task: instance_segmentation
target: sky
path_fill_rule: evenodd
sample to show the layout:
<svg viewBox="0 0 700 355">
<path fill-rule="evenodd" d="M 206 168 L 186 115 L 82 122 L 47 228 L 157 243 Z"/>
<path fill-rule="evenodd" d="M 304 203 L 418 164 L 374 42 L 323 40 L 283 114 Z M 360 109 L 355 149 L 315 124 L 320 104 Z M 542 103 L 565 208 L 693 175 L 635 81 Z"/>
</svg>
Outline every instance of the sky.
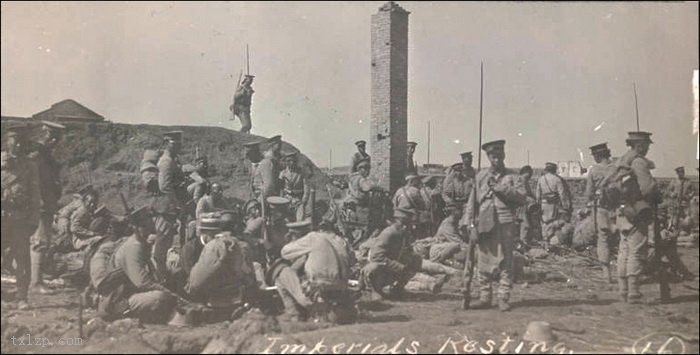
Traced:
<svg viewBox="0 0 700 355">
<path fill-rule="evenodd" d="M 28 116 L 70 97 L 114 122 L 177 125 L 204 125 L 240 129 L 239 121 L 231 121 L 229 107 L 238 74 L 245 69 L 245 45 L 249 45 L 250 71 L 255 77 L 252 113 L 254 134 L 265 136 L 280 134 L 322 167 L 327 167 L 332 153 L 333 166 L 348 164 L 356 139 L 368 139 L 370 107 L 370 18 L 384 2 L 248 2 L 188 3 L 111 2 L 105 3 L 2 2 L 1 9 L 1 115 Z M 592 163 L 587 147 L 607 141 L 615 156 L 624 153 L 626 132 L 636 129 L 633 84 L 637 87 L 640 130 L 652 132 L 654 143 L 648 157 L 656 163 L 656 176 L 671 176 L 676 166 L 696 167 L 696 136 L 692 135 L 692 70 L 698 68 L 698 2 L 656 3 L 607 2 L 513 3 L 397 2 L 409 12 L 408 138 L 419 143 L 415 158 L 419 164 L 427 163 L 428 121 L 431 126 L 431 163 L 453 164 L 460 152 L 478 149 L 479 65 L 484 61 L 484 141 L 506 139 L 507 164 L 514 167 L 529 163 L 538 168 L 548 161 L 581 160 L 586 167 Z"/>
</svg>

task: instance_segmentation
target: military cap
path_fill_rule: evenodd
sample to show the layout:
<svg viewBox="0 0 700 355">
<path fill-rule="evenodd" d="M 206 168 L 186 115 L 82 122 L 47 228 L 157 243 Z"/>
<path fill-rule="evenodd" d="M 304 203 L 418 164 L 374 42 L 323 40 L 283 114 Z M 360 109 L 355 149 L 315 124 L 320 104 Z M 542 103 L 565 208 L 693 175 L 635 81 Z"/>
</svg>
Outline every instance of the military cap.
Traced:
<svg viewBox="0 0 700 355">
<path fill-rule="evenodd" d="M 628 144 L 632 142 L 644 142 L 653 143 L 653 142 L 650 138 L 651 134 L 653 133 L 638 131 L 634 131 L 632 132 L 628 132 L 628 139 L 627 137 L 626 141 Z"/>
<path fill-rule="evenodd" d="M 409 146 L 416 147 L 418 144 L 416 142 L 410 141 L 411 142 L 407 142 L 407 146 L 411 147 Z"/>
<path fill-rule="evenodd" d="M 291 222 L 286 224 L 286 227 L 291 230 L 296 231 L 303 231 L 308 228 L 311 227 L 311 221 L 309 220 L 301 220 L 303 221 Z"/>
<path fill-rule="evenodd" d="M 243 206 L 243 210 L 244 214 L 248 214 L 252 208 L 256 208 L 254 207 L 260 208 L 260 202 L 256 199 L 250 199 L 252 200 L 248 200 Z"/>
<path fill-rule="evenodd" d="M 402 220 L 410 220 L 414 217 L 415 213 L 413 210 L 402 208 L 396 208 L 398 209 L 394 209 L 394 218 Z"/>
<path fill-rule="evenodd" d="M 137 222 L 148 218 L 152 216 L 152 212 L 151 209 L 146 206 L 141 206 L 141 207 L 134 209 L 129 215 L 131 219 Z"/>
<path fill-rule="evenodd" d="M 481 149 L 488 153 L 494 151 L 503 150 L 506 142 L 505 140 L 497 140 L 489 142 L 488 142 L 482 145 Z"/>
<path fill-rule="evenodd" d="M 171 131 L 163 134 L 164 140 L 171 142 L 182 142 L 183 135 L 183 131 Z"/>
<path fill-rule="evenodd" d="M 41 121 L 42 126 L 50 130 L 63 130 L 67 128 L 65 126 L 54 122 L 48 121 Z"/>
<path fill-rule="evenodd" d="M 243 145 L 244 147 L 249 149 L 258 148 L 261 142 L 259 141 L 255 141 L 251 142 L 245 143 Z"/>
<path fill-rule="evenodd" d="M 290 200 L 284 197 L 278 196 L 268 196 L 266 200 L 268 204 L 269 204 L 271 208 L 282 208 L 286 207 L 290 204 Z"/>
<path fill-rule="evenodd" d="M 7 137 L 18 136 L 26 136 L 28 130 L 28 126 L 25 124 L 13 124 L 15 125 L 8 126 L 6 129 L 6 135 Z"/>
<path fill-rule="evenodd" d="M 284 159 L 296 159 L 297 157 L 297 153 L 293 152 L 287 152 L 289 153 L 284 153 L 282 154 Z"/>
<path fill-rule="evenodd" d="M 215 231 L 222 230 L 222 226 L 223 222 L 220 218 L 214 217 L 201 217 L 198 222 L 196 227 L 200 230 L 213 230 Z"/>
<path fill-rule="evenodd" d="M 452 164 L 450 168 L 453 170 L 462 171 L 464 167 L 462 162 Z"/>
<path fill-rule="evenodd" d="M 524 165 L 520 170 L 519 172 L 520 174 L 529 173 L 533 173 L 533 168 L 529 165 Z"/>
<path fill-rule="evenodd" d="M 370 167 L 370 161 L 367 159 L 362 159 L 357 163 L 357 167 L 358 169 L 362 167 Z"/>
<path fill-rule="evenodd" d="M 366 145 L 366 141 L 364 140 L 359 140 L 355 142 L 355 145 L 358 146 L 364 146 Z"/>
<path fill-rule="evenodd" d="M 419 179 L 419 176 L 416 174 L 412 173 L 408 173 L 404 178 L 407 182 L 415 179 Z"/>
<path fill-rule="evenodd" d="M 281 143 L 281 135 L 277 135 L 268 139 L 266 142 L 272 144 L 277 144 Z"/>
<path fill-rule="evenodd" d="M 249 78 L 253 78 L 256 76 L 249 74 L 245 74 L 244 77 Z"/>
<path fill-rule="evenodd" d="M 472 156 L 472 152 L 470 151 L 468 152 L 464 152 L 459 155 L 463 158 L 469 157 L 470 159 Z"/>
<path fill-rule="evenodd" d="M 550 162 L 546 162 L 545 165 L 545 169 L 550 170 L 556 170 L 558 167 L 556 163 Z"/>
<path fill-rule="evenodd" d="M 430 175 L 427 175 L 422 177 L 421 181 L 423 184 L 427 184 L 433 180 L 434 176 Z"/>
<path fill-rule="evenodd" d="M 589 149 L 591 150 L 591 154 L 596 154 L 604 152 L 608 152 L 610 151 L 607 145 L 607 143 L 601 143 L 590 147 Z"/>
<path fill-rule="evenodd" d="M 683 166 L 680 166 L 674 169 L 677 172 L 684 172 L 685 170 Z"/>
</svg>

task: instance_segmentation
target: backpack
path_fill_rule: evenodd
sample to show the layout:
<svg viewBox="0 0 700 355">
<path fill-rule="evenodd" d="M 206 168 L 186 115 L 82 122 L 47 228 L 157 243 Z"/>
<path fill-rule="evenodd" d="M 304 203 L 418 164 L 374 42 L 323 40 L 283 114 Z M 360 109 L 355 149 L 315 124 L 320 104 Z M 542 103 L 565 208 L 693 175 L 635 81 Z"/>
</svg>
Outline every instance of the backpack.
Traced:
<svg viewBox="0 0 700 355">
<path fill-rule="evenodd" d="M 160 191 L 158 183 L 158 173 L 159 173 L 157 164 L 161 154 L 159 151 L 155 150 L 147 149 L 144 153 L 141 163 L 140 171 L 142 184 L 148 192 L 156 194 Z"/>
</svg>

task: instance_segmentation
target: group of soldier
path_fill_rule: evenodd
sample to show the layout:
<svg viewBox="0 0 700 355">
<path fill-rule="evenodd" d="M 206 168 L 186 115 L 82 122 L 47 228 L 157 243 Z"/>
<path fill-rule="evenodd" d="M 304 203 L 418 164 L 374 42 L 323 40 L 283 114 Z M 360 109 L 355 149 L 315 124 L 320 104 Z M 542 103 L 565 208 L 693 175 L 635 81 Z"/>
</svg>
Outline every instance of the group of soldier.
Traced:
<svg viewBox="0 0 700 355">
<path fill-rule="evenodd" d="M 2 152 L 2 234 L 3 268 L 14 270 L 17 281 L 17 307 L 28 309 L 28 289 L 44 292 L 41 272 L 47 270 L 52 254 L 62 250 L 85 251 L 90 284 L 85 295 L 93 294 L 100 317 L 114 319 L 128 316 L 154 322 L 167 321 L 189 305 L 195 304 L 235 313 L 257 304 L 274 290 L 282 302 L 285 316 L 298 320 L 322 317 L 337 323 L 352 322 L 356 316 L 354 291 L 366 291 L 371 299 L 402 298 L 407 284 L 418 272 L 438 266 L 464 269 L 463 309 L 483 309 L 492 307 L 493 283 L 499 283 L 496 292 L 500 311 L 509 311 L 514 274 L 513 252 L 539 241 L 548 250 L 571 218 L 573 205 L 570 190 L 553 163 L 547 163 L 533 190 L 529 183 L 534 171 L 529 165 L 517 171 L 505 167 L 505 140 L 494 140 L 481 146 L 491 166 L 478 171 L 472 166 L 473 152 L 462 153 L 460 162 L 452 165 L 441 184 L 432 176 L 420 177 L 413 156 L 417 143 L 409 142 L 404 186 L 395 191 L 392 199 L 370 176 L 371 164 L 365 141 L 355 142 L 358 150 L 352 157 L 347 193 L 340 209 L 331 195 L 331 209 L 319 222 L 315 216 L 315 194 L 294 152 L 282 152 L 281 136 L 244 144 L 244 159 L 250 174 L 250 199 L 241 206 L 230 207 L 223 195 L 223 186 L 209 182 L 206 157 L 198 157 L 193 166 L 179 163 L 184 134 L 180 131 L 164 133 L 160 151 L 145 151 L 140 171 L 150 204 L 132 209 L 122 196 L 126 216 L 113 216 L 105 206 L 99 206 L 99 192 L 90 185 L 79 190 L 74 201 L 59 209 L 58 202 L 62 193 L 59 168 L 51 153 L 66 127 L 50 122 L 41 123 L 41 138 L 31 142 L 26 124 L 6 128 L 7 149 Z M 590 147 L 596 163 L 588 173 L 586 191 L 597 234 L 597 252 L 606 280 L 613 281 L 610 259 L 615 233 L 620 235 L 617 269 L 620 297 L 631 304 L 640 301 L 639 283 L 648 243 L 664 244 L 656 223 L 661 194 L 651 173 L 654 164 L 646 158 L 651 141 L 649 132 L 630 132 L 626 143 L 631 149 L 614 162 L 606 143 Z M 681 168 L 671 196 L 677 203 L 668 224 L 679 230 L 693 217 L 686 210 L 694 193 Z M 477 274 L 478 299 L 471 302 L 472 275 Z M 655 258 L 674 259 L 673 253 L 657 250 Z M 668 286 L 662 287 L 662 299 L 669 299 Z"/>
</svg>

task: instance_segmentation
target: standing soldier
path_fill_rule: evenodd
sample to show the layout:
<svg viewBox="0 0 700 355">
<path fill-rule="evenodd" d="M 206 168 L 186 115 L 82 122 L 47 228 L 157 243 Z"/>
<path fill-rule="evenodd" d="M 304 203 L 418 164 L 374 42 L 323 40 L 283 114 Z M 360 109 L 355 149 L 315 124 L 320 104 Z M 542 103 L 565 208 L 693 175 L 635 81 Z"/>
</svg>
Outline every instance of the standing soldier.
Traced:
<svg viewBox="0 0 700 355">
<path fill-rule="evenodd" d="M 446 204 L 453 204 L 465 206 L 469 200 L 470 193 L 473 188 L 474 180 L 474 176 L 467 176 L 468 172 L 465 172 L 463 163 L 458 163 L 451 165 L 452 172 L 449 179 L 444 184 L 442 190 L 442 197 Z"/>
<path fill-rule="evenodd" d="M 585 196 L 593 208 L 594 225 L 596 230 L 597 238 L 597 253 L 598 259 L 603 266 L 603 278 L 612 284 L 614 281 L 612 277 L 610 266 L 610 244 L 613 232 L 611 215 L 613 207 L 610 200 L 604 195 L 605 188 L 611 176 L 615 173 L 616 169 L 610 158 L 611 152 L 606 143 L 602 143 L 590 147 L 591 153 L 596 163 L 590 170 L 587 175 Z"/>
<path fill-rule="evenodd" d="M 43 286 L 42 270 L 51 264 L 48 251 L 52 240 L 52 223 L 54 214 L 58 211 L 58 202 L 62 194 L 62 187 L 60 177 L 60 166 L 51 153 L 61 138 L 65 126 L 52 122 L 42 121 L 42 135 L 35 147 L 37 152 L 40 189 L 40 193 L 42 201 L 39 224 L 36 231 L 32 237 L 31 255 L 31 285 L 33 289 L 41 293 L 47 293 Z"/>
<path fill-rule="evenodd" d="M 371 158 L 366 152 L 366 141 L 362 140 L 358 140 L 360 141 L 355 142 L 358 151 L 354 153 L 352 157 L 350 167 L 351 169 L 350 174 L 357 172 L 358 165 L 361 161 L 366 160 L 371 163 Z"/>
<path fill-rule="evenodd" d="M 671 226 L 676 229 L 680 230 L 681 233 L 687 234 L 686 226 L 690 223 L 685 222 L 686 218 L 689 216 L 688 209 L 690 205 L 690 200 L 694 197 L 693 185 L 689 179 L 685 175 L 684 167 L 682 166 L 675 169 L 678 178 L 673 181 L 671 189 L 671 197 L 673 202 L 672 207 Z"/>
<path fill-rule="evenodd" d="M 416 149 L 417 143 L 415 142 L 407 142 L 407 163 L 406 174 L 418 174 L 418 170 L 415 162 L 413 158 Z"/>
<path fill-rule="evenodd" d="M 30 282 L 30 237 L 39 224 L 39 209 L 41 204 L 40 187 L 37 164 L 35 155 L 29 152 L 29 142 L 27 138 L 27 125 L 17 125 L 6 128 L 6 138 L 7 150 L 2 152 L 1 158 L 2 188 L 2 223 L 1 246 L 3 254 L 8 249 L 7 256 L 10 266 L 14 260 L 16 264 L 15 271 L 17 291 L 16 297 L 18 309 L 24 310 L 29 308 L 27 295 Z"/>
<path fill-rule="evenodd" d="M 526 192 L 526 204 L 518 208 L 518 218 L 520 222 L 520 241 L 523 247 L 526 247 L 530 241 L 530 238 L 533 232 L 533 217 L 530 213 L 532 206 L 536 204 L 535 196 L 530 185 L 530 181 L 534 172 L 530 165 L 525 165 L 520 170 L 520 176 L 522 180 L 523 186 Z"/>
<path fill-rule="evenodd" d="M 417 223 L 416 233 L 413 237 L 420 239 L 425 238 L 429 233 L 425 220 L 421 220 L 421 217 L 424 217 L 428 211 L 427 204 L 423 197 L 419 188 L 420 184 L 420 180 L 419 176 L 409 172 L 405 178 L 406 184 L 397 190 L 393 198 L 393 203 L 394 209 L 405 209 L 412 210 L 416 217 L 415 223 Z"/>
<path fill-rule="evenodd" d="M 461 162 L 463 174 L 469 178 L 474 180 L 475 174 L 475 170 L 472 166 L 473 161 L 473 157 L 472 152 L 464 152 L 460 154 L 462 164 Z M 454 170 L 454 165 L 447 169 L 446 176 L 443 182 L 443 186 L 446 186 L 449 182 L 454 176 L 455 169 Z"/>
<path fill-rule="evenodd" d="M 155 197 L 153 208 L 157 215 L 155 223 L 157 237 L 153 246 L 153 258 L 157 272 L 162 276 L 166 276 L 166 258 L 168 250 L 174 245 L 178 247 L 181 245 L 179 238 L 179 218 L 185 202 L 187 194 L 185 186 L 185 177 L 178 158 L 182 147 L 182 130 L 164 133 L 164 139 L 166 146 L 157 164 L 159 172 L 158 179 L 160 194 Z"/>
<path fill-rule="evenodd" d="M 472 189 L 465 215 L 460 223 L 461 227 L 468 226 L 472 231 L 470 238 L 478 245 L 477 268 L 479 273 L 480 295 L 478 302 L 470 307 L 476 309 L 485 309 L 491 307 L 492 292 L 492 281 L 498 281 L 499 310 L 506 312 L 510 310 L 509 298 L 512 287 L 513 269 L 513 263 L 512 254 L 518 234 L 515 211 L 518 207 L 526 203 L 526 194 L 522 181 L 516 172 L 506 168 L 504 163 L 505 155 L 504 148 L 505 140 L 498 140 L 483 144 L 482 148 L 486 153 L 491 164 L 490 168 L 479 171 L 476 178 L 476 188 Z M 465 272 L 466 280 L 471 280 L 470 275 Z"/>
<path fill-rule="evenodd" d="M 281 140 L 281 136 L 277 135 L 267 140 L 268 145 L 263 154 L 263 158 L 253 172 L 252 186 L 253 190 L 253 197 L 262 201 L 269 196 L 279 196 L 280 185 L 278 180 L 279 178 L 279 163 Z"/>
<path fill-rule="evenodd" d="M 550 240 L 556 235 L 558 230 L 563 226 L 565 217 L 571 213 L 571 197 L 563 179 L 557 175 L 557 165 L 551 162 L 547 162 L 544 169 L 545 173 L 539 178 L 536 189 L 536 200 L 541 204 L 541 215 L 542 231 L 545 249 L 548 249 Z"/>
<path fill-rule="evenodd" d="M 282 186 L 282 196 L 290 200 L 290 208 L 295 217 L 295 221 L 302 221 L 305 217 L 305 207 L 309 198 L 309 187 L 306 182 L 301 170 L 297 162 L 297 153 L 289 153 L 284 156 L 286 165 L 285 170 L 282 171 L 279 176 L 279 180 Z"/>
<path fill-rule="evenodd" d="M 254 92 L 252 85 L 254 77 L 253 75 L 245 75 L 242 81 L 235 91 L 233 102 L 230 108 L 234 115 L 240 119 L 241 123 L 241 132 L 249 134 L 252 128 L 251 115 L 252 96 Z"/>
<path fill-rule="evenodd" d="M 642 296 L 639 289 L 639 278 L 646 253 L 647 240 L 651 234 L 656 240 L 659 234 L 654 231 L 655 206 L 661 201 L 661 196 L 650 170 L 654 168 L 654 163 L 646 158 L 651 143 L 650 132 L 629 132 L 626 142 L 630 149 L 616 163 L 619 188 L 621 192 L 620 205 L 617 211 L 616 225 L 620 233 L 620 243 L 618 255 L 618 276 L 620 297 L 624 301 L 631 303 L 640 303 Z M 670 290 L 664 288 L 664 283 L 668 281 L 662 267 L 658 266 L 660 275 L 659 279 L 662 284 L 661 299 L 670 298 Z"/>
</svg>

